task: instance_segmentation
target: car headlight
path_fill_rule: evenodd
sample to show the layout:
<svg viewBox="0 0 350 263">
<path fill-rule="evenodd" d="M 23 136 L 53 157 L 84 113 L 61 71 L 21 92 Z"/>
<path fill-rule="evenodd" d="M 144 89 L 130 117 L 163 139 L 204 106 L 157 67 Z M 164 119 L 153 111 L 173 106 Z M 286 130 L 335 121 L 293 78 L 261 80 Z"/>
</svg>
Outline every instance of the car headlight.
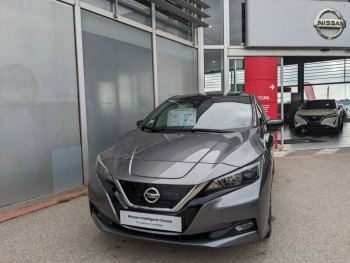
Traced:
<svg viewBox="0 0 350 263">
<path fill-rule="evenodd" d="M 213 191 L 226 189 L 235 187 L 237 186 L 249 184 L 255 182 L 260 177 L 261 173 L 261 171 L 262 159 L 252 165 L 250 165 L 241 169 L 232 172 L 212 181 L 208 188 L 207 186 L 206 192 L 210 192 Z"/>
<path fill-rule="evenodd" d="M 95 169 L 98 174 L 106 180 L 112 182 L 114 182 L 111 174 L 108 170 L 103 161 L 102 157 L 99 155 L 97 158 L 96 163 L 96 165 Z"/>
<path fill-rule="evenodd" d="M 302 119 L 304 117 L 300 115 L 298 115 L 300 114 L 295 114 L 295 119 Z"/>
<path fill-rule="evenodd" d="M 338 117 L 337 113 L 333 113 L 335 114 L 330 114 L 325 117 L 327 118 L 331 118 Z"/>
</svg>

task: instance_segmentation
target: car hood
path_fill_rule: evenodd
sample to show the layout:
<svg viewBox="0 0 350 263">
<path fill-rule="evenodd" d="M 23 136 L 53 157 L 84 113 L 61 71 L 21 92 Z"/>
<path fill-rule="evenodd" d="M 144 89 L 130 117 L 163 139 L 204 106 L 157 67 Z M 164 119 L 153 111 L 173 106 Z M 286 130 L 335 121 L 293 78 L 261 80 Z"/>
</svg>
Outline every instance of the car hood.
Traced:
<svg viewBox="0 0 350 263">
<path fill-rule="evenodd" d="M 259 134 L 260 130 L 256 127 L 243 132 L 233 133 L 147 133 L 137 129 L 132 130 L 119 139 L 113 147 L 102 154 L 105 164 L 112 174 L 118 179 L 131 180 L 142 181 L 141 178 L 153 178 L 158 180 L 180 179 L 186 177 L 191 174 L 196 174 L 204 180 L 210 173 L 215 172 L 212 174 L 232 171 L 253 161 L 263 154 L 264 146 Z"/>
<path fill-rule="evenodd" d="M 302 116 L 306 116 L 323 115 L 327 115 L 332 114 L 338 112 L 334 109 L 312 109 L 306 110 L 308 109 L 303 109 L 297 112 L 297 113 Z"/>
</svg>

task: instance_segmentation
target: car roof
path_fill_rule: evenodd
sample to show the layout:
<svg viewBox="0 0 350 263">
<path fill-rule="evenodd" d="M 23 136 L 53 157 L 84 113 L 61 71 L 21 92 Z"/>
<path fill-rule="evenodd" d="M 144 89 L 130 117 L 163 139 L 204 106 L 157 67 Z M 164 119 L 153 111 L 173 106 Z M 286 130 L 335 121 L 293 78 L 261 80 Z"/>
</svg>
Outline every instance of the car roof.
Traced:
<svg viewBox="0 0 350 263">
<path fill-rule="evenodd" d="M 334 99 L 315 99 L 313 100 L 306 100 L 309 101 L 334 101 Z"/>
<path fill-rule="evenodd" d="M 221 97 L 233 96 L 236 97 L 253 97 L 254 95 L 250 93 L 238 92 L 202 92 L 204 93 L 200 93 L 181 95 L 177 95 L 170 98 L 168 99 L 181 99 L 195 97 Z"/>
</svg>

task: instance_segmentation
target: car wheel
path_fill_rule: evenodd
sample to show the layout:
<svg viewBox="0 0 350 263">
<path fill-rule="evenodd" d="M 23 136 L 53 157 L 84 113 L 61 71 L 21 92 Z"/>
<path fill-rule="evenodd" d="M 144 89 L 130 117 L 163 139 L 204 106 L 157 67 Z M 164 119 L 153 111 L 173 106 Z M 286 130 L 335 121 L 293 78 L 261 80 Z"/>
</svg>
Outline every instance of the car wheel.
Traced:
<svg viewBox="0 0 350 263">
<path fill-rule="evenodd" d="M 301 134 L 302 133 L 302 129 L 300 128 L 295 128 L 296 135 L 297 134 Z"/>
<path fill-rule="evenodd" d="M 339 128 L 340 131 L 342 131 L 344 126 L 344 120 L 343 120 Z"/>
<path fill-rule="evenodd" d="M 269 230 L 266 235 L 265 238 L 269 238 L 271 236 L 272 230 L 271 217 L 272 219 L 271 208 L 271 195 L 270 198 L 270 203 L 269 212 L 269 216 L 268 220 Z"/>
<path fill-rule="evenodd" d="M 340 132 L 341 128 L 341 124 L 340 123 L 341 119 L 339 117 L 338 121 L 338 125 L 335 129 L 334 127 L 334 132 L 337 136 Z"/>
<path fill-rule="evenodd" d="M 335 128 L 334 129 L 334 134 L 338 135 L 340 132 L 339 126 Z"/>
</svg>

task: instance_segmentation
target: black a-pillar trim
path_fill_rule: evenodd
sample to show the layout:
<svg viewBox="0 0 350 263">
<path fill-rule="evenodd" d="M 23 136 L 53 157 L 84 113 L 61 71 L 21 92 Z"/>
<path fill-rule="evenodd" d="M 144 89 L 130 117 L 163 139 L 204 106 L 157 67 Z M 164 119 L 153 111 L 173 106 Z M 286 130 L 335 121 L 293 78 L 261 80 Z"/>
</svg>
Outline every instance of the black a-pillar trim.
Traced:
<svg viewBox="0 0 350 263">
<path fill-rule="evenodd" d="M 301 93 L 301 103 L 304 103 L 304 59 L 305 58 L 302 57 L 298 58 L 298 93 Z"/>
</svg>

